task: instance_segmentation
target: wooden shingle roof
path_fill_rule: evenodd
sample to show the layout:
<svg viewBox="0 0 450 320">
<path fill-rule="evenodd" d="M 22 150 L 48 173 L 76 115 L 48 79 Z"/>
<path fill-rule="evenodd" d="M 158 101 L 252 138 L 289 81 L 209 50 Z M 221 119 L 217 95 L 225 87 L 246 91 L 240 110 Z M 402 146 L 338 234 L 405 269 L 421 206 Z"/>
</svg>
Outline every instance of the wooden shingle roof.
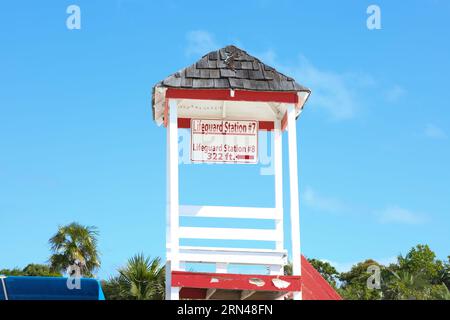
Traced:
<svg viewBox="0 0 450 320">
<path fill-rule="evenodd" d="M 190 66 L 179 71 L 156 84 L 155 87 L 179 88 L 190 89 L 237 89 L 258 91 L 299 92 L 306 92 L 311 93 L 309 89 L 299 84 L 293 79 L 281 73 L 252 56 L 245 51 L 230 45 L 216 51 L 213 51 L 205 55 L 197 62 Z"/>
</svg>

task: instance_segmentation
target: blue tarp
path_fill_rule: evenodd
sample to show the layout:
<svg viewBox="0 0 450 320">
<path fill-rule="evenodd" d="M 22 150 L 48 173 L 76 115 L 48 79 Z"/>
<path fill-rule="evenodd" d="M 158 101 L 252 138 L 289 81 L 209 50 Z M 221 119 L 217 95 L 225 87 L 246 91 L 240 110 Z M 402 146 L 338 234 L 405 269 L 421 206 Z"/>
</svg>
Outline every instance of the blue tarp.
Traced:
<svg viewBox="0 0 450 320">
<path fill-rule="evenodd" d="M 69 289 L 67 285 L 67 278 L 57 277 L 38 277 L 16 276 L 5 277 L 4 282 L 6 286 L 6 290 L 9 300 L 105 300 L 101 286 L 99 281 L 94 279 L 81 279 L 80 289 Z M 2 282 L 0 280 L 0 301 L 5 299 L 2 286 Z"/>
</svg>

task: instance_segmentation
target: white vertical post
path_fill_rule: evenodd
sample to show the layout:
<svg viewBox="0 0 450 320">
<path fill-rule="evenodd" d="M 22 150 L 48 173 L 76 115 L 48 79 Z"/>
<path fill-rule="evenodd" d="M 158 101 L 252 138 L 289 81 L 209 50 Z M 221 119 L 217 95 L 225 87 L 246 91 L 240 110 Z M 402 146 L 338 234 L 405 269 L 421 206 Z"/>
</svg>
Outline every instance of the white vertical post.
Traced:
<svg viewBox="0 0 450 320">
<path fill-rule="evenodd" d="M 216 273 L 227 273 L 228 271 L 228 264 L 226 263 L 216 263 Z"/>
<path fill-rule="evenodd" d="M 288 105 L 288 138 L 289 160 L 290 197 L 290 213 L 292 249 L 293 269 L 293 275 L 301 275 L 301 259 L 300 236 L 299 207 L 299 191 L 298 184 L 297 151 L 296 120 L 295 107 L 294 105 Z M 294 292 L 293 300 L 302 300 L 302 292 Z"/>
<path fill-rule="evenodd" d="M 270 265 L 268 268 L 270 276 L 271 275 L 282 275 L 284 274 L 284 270 L 283 266 L 277 265 Z"/>
<path fill-rule="evenodd" d="M 276 242 L 276 250 L 283 250 L 284 244 L 283 233 L 283 187 L 282 176 L 283 172 L 282 167 L 282 138 L 281 123 L 277 118 L 274 122 L 274 141 L 272 153 L 273 157 L 272 161 L 274 161 L 274 169 L 275 191 L 275 200 L 276 218 L 275 226 L 276 232 L 279 238 Z"/>
<path fill-rule="evenodd" d="M 179 227 L 179 185 L 178 181 L 179 177 L 178 172 L 178 147 L 177 100 L 169 100 L 169 117 L 167 133 L 168 138 L 167 141 L 168 145 L 167 149 L 168 153 L 167 157 L 168 161 L 167 165 L 168 169 L 167 181 L 168 187 L 168 201 L 167 206 L 168 210 L 167 229 L 166 241 L 168 246 L 167 250 L 170 250 L 170 261 L 165 265 L 170 267 L 166 271 L 166 299 L 175 300 L 179 300 L 179 288 L 171 287 L 171 272 L 180 269 L 180 263 L 178 258 L 179 254 L 179 237 L 178 233 Z"/>
</svg>

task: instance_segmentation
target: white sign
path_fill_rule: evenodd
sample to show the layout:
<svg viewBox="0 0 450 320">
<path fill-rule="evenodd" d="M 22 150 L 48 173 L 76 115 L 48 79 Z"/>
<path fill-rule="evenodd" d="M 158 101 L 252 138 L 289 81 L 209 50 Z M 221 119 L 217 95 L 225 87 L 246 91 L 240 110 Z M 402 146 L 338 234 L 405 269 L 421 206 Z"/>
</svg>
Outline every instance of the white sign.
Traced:
<svg viewBox="0 0 450 320">
<path fill-rule="evenodd" d="M 258 161 L 258 121 L 240 120 L 211 120 L 191 119 L 191 162 L 222 163 L 249 163 L 256 164 Z"/>
</svg>

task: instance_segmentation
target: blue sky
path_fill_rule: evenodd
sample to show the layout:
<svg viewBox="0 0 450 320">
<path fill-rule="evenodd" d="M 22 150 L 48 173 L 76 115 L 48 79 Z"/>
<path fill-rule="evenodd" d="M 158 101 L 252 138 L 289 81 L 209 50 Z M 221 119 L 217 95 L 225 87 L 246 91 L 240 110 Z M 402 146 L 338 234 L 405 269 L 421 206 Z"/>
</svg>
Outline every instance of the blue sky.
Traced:
<svg viewBox="0 0 450 320">
<path fill-rule="evenodd" d="M 342 270 L 354 263 L 370 257 L 386 263 L 418 243 L 427 243 L 443 259 L 450 254 L 450 143 L 450 52 L 449 35 L 450 3 L 446 1 L 287 1 L 212 2 L 208 1 L 76 1 L 16 1 L 2 4 L 0 12 L 0 242 L 0 268 L 23 267 L 29 263 L 44 263 L 49 257 L 48 239 L 60 225 L 74 221 L 99 227 L 102 264 L 99 277 L 108 277 L 132 255 L 141 252 L 154 256 L 163 256 L 165 237 L 165 130 L 151 122 L 151 88 L 157 81 L 197 60 L 205 53 L 229 44 L 235 44 L 311 88 L 313 93 L 297 125 L 298 131 L 302 251 L 306 256 L 329 260 Z M 180 171 L 181 202 L 192 204 L 215 204 L 259 206 L 273 206 L 271 177 L 261 176 L 259 166 L 183 166 Z M 366 8 L 373 2 L 381 7 L 382 30 L 368 30 Z M 66 9 L 72 3 L 81 7 L 81 30 L 67 30 Z M 208 183 L 214 188 L 203 187 L 210 177 L 217 177 Z"/>
</svg>

